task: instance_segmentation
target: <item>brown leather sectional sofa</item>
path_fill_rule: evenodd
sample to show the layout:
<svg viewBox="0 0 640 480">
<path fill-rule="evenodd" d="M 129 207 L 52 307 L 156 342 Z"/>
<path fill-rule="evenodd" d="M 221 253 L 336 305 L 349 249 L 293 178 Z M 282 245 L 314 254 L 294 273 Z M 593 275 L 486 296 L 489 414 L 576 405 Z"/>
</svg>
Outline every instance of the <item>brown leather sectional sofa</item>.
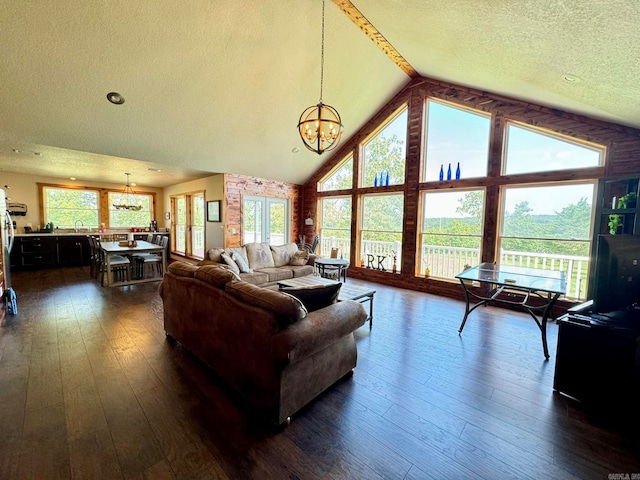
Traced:
<svg viewBox="0 0 640 480">
<path fill-rule="evenodd" d="M 356 365 L 357 353 L 353 332 L 365 323 L 367 315 L 361 304 L 354 301 L 342 301 L 308 313 L 300 301 L 292 296 L 275 290 L 259 287 L 240 280 L 229 270 L 213 265 L 198 266 L 176 261 L 169 266 L 159 289 L 164 305 L 164 327 L 167 335 L 175 339 L 204 362 L 220 377 L 254 406 L 278 424 L 287 424 L 289 417 L 342 377 L 350 373 Z"/>
</svg>

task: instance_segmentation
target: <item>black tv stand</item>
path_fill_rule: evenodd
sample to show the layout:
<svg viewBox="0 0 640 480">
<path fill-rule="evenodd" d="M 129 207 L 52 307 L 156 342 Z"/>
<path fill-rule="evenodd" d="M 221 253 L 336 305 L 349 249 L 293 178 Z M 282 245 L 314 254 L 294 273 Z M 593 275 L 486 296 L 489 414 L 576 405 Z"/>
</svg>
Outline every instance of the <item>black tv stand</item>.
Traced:
<svg viewBox="0 0 640 480">
<path fill-rule="evenodd" d="M 575 307 L 557 320 L 559 328 L 554 381 L 554 390 L 600 409 L 605 408 L 622 414 L 635 413 L 638 409 L 638 396 L 640 392 L 640 310 L 625 310 L 602 313 L 589 312 L 589 305 L 584 305 Z"/>
</svg>

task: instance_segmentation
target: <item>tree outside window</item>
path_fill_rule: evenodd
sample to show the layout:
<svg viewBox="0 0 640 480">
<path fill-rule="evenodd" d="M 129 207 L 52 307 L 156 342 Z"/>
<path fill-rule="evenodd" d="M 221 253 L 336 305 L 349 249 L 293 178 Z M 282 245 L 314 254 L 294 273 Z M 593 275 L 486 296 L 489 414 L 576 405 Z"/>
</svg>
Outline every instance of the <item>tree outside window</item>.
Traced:
<svg viewBox="0 0 640 480">
<path fill-rule="evenodd" d="M 122 194 L 114 192 L 108 192 L 109 214 L 109 221 L 108 223 L 111 228 L 143 228 L 148 227 L 153 217 L 152 206 L 153 204 L 151 195 L 143 194 L 134 194 L 130 196 L 134 205 L 139 205 L 143 208 L 139 210 L 117 209 L 113 204 L 118 202 Z"/>
<path fill-rule="evenodd" d="M 352 202 L 351 197 L 326 197 L 321 200 L 321 221 L 320 225 L 321 247 L 322 254 L 329 254 L 332 248 L 338 248 L 341 255 L 346 259 L 350 259 L 351 239 L 351 230 Z"/>
<path fill-rule="evenodd" d="M 349 189 L 353 187 L 353 157 L 351 154 L 338 168 L 327 177 L 318 183 L 319 191 L 332 191 L 336 190 Z"/>
<path fill-rule="evenodd" d="M 503 202 L 499 243 L 500 263 L 553 270 L 564 270 L 567 278 L 567 297 L 572 298 L 584 299 L 586 295 L 591 243 L 592 217 L 594 189 L 594 183 L 552 185 L 517 187 L 505 187 L 502 194 Z"/>
<path fill-rule="evenodd" d="M 55 227 L 67 229 L 74 228 L 76 221 L 80 221 L 84 228 L 98 228 L 99 224 L 99 191 L 95 190 L 72 189 L 49 187 L 43 187 L 44 219 L 45 223 L 53 223 Z"/>
<path fill-rule="evenodd" d="M 383 128 L 364 144 L 363 150 L 364 154 L 362 186 L 369 187 L 377 183 L 378 186 L 386 184 L 388 175 L 388 185 L 404 184 L 405 178 L 405 171 L 407 124 L 408 112 L 405 106 L 401 111 L 394 116 Z"/>
<path fill-rule="evenodd" d="M 482 236 L 482 222 L 484 206 L 484 190 L 472 190 L 470 191 L 455 191 L 423 193 L 422 202 L 422 228 L 420 236 L 420 261 L 417 274 L 422 274 L 428 267 L 431 276 L 452 279 L 468 265 L 472 266 L 480 263 L 480 259 Z"/>
</svg>

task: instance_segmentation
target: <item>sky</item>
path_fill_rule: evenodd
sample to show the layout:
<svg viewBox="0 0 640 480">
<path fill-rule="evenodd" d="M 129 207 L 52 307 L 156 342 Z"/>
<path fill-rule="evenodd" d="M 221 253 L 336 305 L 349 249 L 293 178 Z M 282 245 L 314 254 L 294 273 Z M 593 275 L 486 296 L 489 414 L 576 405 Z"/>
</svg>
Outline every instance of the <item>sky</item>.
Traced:
<svg viewBox="0 0 640 480">
<path fill-rule="evenodd" d="M 426 167 L 425 181 L 437 181 L 442 164 L 446 180 L 447 166 L 451 163 L 453 176 L 459 161 L 462 178 L 486 177 L 491 117 L 434 101 L 428 101 L 428 107 Z M 595 148 L 563 140 L 538 132 L 519 124 L 509 124 L 507 131 L 506 151 L 507 161 L 505 174 L 515 174 L 542 171 L 551 171 L 575 168 L 595 167 L 599 164 L 601 152 Z M 533 214 L 554 214 L 567 205 L 577 203 L 583 196 L 591 204 L 595 193 L 593 184 L 580 184 L 575 186 L 524 188 L 511 188 L 506 196 L 506 210 L 511 212 L 516 204 L 522 201 L 528 201 Z M 463 196 L 464 192 L 456 193 L 449 191 L 443 197 L 444 201 L 438 205 L 438 211 L 425 213 L 431 218 L 460 216 L 456 212 L 457 198 Z M 384 132 L 390 135 L 396 134 L 400 139 L 406 139 L 406 122 L 392 122 Z"/>
</svg>

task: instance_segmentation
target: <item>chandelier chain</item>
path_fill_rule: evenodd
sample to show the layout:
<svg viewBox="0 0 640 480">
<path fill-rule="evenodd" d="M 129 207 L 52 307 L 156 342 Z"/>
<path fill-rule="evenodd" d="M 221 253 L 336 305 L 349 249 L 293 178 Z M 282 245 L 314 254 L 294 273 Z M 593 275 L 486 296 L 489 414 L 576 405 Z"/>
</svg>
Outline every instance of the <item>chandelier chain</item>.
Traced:
<svg viewBox="0 0 640 480">
<path fill-rule="evenodd" d="M 304 110 L 300 116 L 298 123 L 298 131 L 305 147 L 319 155 L 326 151 L 334 149 L 339 143 L 343 130 L 343 126 L 339 115 L 335 108 L 323 103 L 325 28 L 325 0 L 322 0 L 321 45 L 320 86 L 320 99 L 318 105 L 313 105 Z"/>
<path fill-rule="evenodd" d="M 325 0 L 322 0 L 322 17 L 321 40 L 321 61 L 320 84 L 320 96 L 319 103 L 323 103 L 322 96 L 323 98 L 323 88 L 324 66 L 324 54 L 325 32 Z"/>
</svg>

